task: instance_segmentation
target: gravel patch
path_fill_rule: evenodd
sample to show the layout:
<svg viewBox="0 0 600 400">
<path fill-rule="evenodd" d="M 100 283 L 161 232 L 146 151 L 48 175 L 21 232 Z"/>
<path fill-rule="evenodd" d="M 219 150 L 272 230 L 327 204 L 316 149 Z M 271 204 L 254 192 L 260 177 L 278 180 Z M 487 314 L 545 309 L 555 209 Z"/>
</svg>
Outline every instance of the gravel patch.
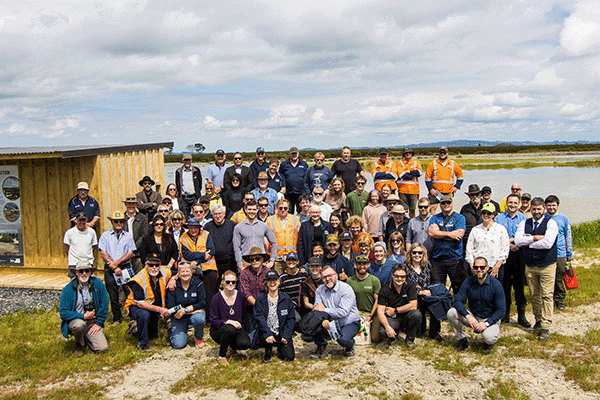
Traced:
<svg viewBox="0 0 600 400">
<path fill-rule="evenodd" d="M 8 288 L 2 287 L 0 290 L 0 317 L 9 314 L 14 314 L 20 311 L 31 311 L 42 308 L 48 310 L 52 308 L 55 304 L 59 302 L 60 296 L 60 292 L 56 291 L 35 289 L 15 288 Z"/>
</svg>

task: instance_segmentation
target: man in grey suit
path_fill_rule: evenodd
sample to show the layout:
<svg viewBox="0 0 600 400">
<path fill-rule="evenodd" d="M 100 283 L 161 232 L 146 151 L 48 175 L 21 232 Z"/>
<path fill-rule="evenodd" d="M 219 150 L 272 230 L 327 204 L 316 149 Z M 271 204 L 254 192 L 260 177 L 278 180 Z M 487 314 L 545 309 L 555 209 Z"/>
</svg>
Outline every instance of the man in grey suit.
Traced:
<svg viewBox="0 0 600 400">
<path fill-rule="evenodd" d="M 131 196 L 132 197 L 127 197 L 122 201 L 125 205 L 126 209 L 125 213 L 128 218 L 124 225 L 123 230 L 131 233 L 137 249 L 139 249 L 143 237 L 149 234 L 149 226 L 147 217 L 136 209 L 138 202 L 135 197 Z M 132 267 L 137 274 L 144 266 L 140 259 L 139 250 L 135 250 L 134 256 L 131 260 Z"/>
</svg>

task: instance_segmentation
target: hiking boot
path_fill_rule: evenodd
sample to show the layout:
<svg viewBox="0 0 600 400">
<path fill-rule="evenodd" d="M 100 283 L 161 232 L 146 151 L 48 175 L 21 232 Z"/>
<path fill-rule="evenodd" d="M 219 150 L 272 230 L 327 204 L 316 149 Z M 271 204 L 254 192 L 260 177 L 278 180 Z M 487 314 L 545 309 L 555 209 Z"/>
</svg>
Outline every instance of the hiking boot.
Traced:
<svg viewBox="0 0 600 400">
<path fill-rule="evenodd" d="M 414 341 L 414 339 L 407 338 L 405 341 L 405 343 L 406 347 L 410 349 L 414 349 L 416 347 Z"/>
<path fill-rule="evenodd" d="M 443 340 L 442 336 L 438 333 L 437 333 L 432 336 L 431 337 L 432 340 L 436 341 L 441 343 Z"/>
<path fill-rule="evenodd" d="M 195 347 L 199 349 L 203 348 L 205 345 L 203 339 L 196 339 L 195 337 Z"/>
<path fill-rule="evenodd" d="M 128 325 L 128 329 L 126 331 L 127 334 L 133 334 L 137 333 L 138 330 L 137 325 L 137 321 L 135 320 L 131 320 Z"/>
<path fill-rule="evenodd" d="M 494 348 L 494 344 L 484 344 L 483 351 L 484 354 L 489 354 L 492 350 Z"/>
<path fill-rule="evenodd" d="M 565 310 L 565 306 L 563 302 L 561 301 L 556 301 L 555 304 L 555 306 L 558 310 L 563 311 Z"/>
<path fill-rule="evenodd" d="M 316 360 L 321 358 L 327 355 L 326 346 L 327 345 L 318 345 L 314 353 L 310 355 L 310 359 L 312 360 Z"/>
<path fill-rule="evenodd" d="M 137 348 L 141 351 L 145 352 L 150 350 L 149 345 L 145 345 L 141 344 L 138 343 Z"/>
<path fill-rule="evenodd" d="M 531 328 L 530 332 L 534 334 L 539 335 L 541 331 L 541 323 L 540 321 L 536 321 L 536 322 L 533 327 L 534 328 Z"/>
<path fill-rule="evenodd" d="M 541 329 L 539 334 L 538 339 L 541 341 L 548 341 L 549 339 L 549 330 L 547 329 Z"/>
<path fill-rule="evenodd" d="M 78 343 L 75 344 L 74 355 L 75 357 L 80 358 L 84 355 L 84 346 Z"/>
<path fill-rule="evenodd" d="M 265 350 L 265 352 L 263 358 L 263 363 L 267 363 L 271 362 L 272 358 L 272 350 Z"/>
<path fill-rule="evenodd" d="M 222 366 L 229 366 L 229 364 L 227 358 L 218 356 L 217 360 L 218 364 Z"/>
<path fill-rule="evenodd" d="M 355 355 L 354 348 L 352 347 L 348 348 L 345 348 L 344 355 L 344 357 L 353 357 Z"/>
<path fill-rule="evenodd" d="M 521 306 L 517 306 L 518 315 L 517 324 L 518 324 L 526 328 L 530 328 L 531 327 L 531 323 L 526 319 L 525 311 L 525 307 L 526 306 L 522 305 Z"/>
<path fill-rule="evenodd" d="M 462 338 L 457 344 L 455 348 L 455 349 L 457 352 L 461 352 L 467 349 L 469 345 L 468 342 L 467 338 Z"/>
</svg>

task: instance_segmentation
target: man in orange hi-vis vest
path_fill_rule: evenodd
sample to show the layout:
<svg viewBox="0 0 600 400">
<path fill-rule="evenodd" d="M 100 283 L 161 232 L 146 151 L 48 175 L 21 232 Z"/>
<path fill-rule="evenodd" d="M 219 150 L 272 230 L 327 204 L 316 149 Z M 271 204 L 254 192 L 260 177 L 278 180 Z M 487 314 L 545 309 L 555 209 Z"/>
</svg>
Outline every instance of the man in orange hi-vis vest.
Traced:
<svg viewBox="0 0 600 400">
<path fill-rule="evenodd" d="M 456 162 L 448 158 L 449 149 L 445 146 L 440 146 L 438 153 L 438 158 L 431 162 L 428 166 L 425 179 L 426 185 L 429 191 L 428 197 L 430 201 L 430 214 L 436 214 L 437 206 L 442 196 L 447 195 L 452 196 L 462 185 L 464 176 L 461 168 Z"/>
<path fill-rule="evenodd" d="M 410 148 L 405 148 L 403 152 L 404 159 L 399 161 L 396 165 L 398 196 L 400 201 L 404 202 L 409 210 L 409 217 L 414 219 L 416 212 L 417 204 L 420 192 L 419 185 L 419 177 L 422 175 L 423 171 L 420 161 L 413 159 L 414 151 Z"/>
<path fill-rule="evenodd" d="M 390 160 L 388 160 L 388 150 L 382 147 L 379 151 L 379 160 L 372 164 L 371 168 L 371 172 L 373 176 L 374 180 L 374 186 L 376 190 L 381 191 L 382 186 L 386 183 L 390 185 L 394 192 L 397 188 L 395 181 L 395 168 L 394 163 Z"/>
<path fill-rule="evenodd" d="M 267 218 L 267 224 L 276 236 L 277 248 L 275 259 L 274 268 L 278 273 L 282 273 L 286 269 L 285 259 L 286 255 L 291 252 L 297 252 L 297 244 L 300 225 L 299 217 L 289 213 L 290 209 L 290 203 L 287 199 L 283 198 L 276 203 L 276 214 Z"/>
</svg>

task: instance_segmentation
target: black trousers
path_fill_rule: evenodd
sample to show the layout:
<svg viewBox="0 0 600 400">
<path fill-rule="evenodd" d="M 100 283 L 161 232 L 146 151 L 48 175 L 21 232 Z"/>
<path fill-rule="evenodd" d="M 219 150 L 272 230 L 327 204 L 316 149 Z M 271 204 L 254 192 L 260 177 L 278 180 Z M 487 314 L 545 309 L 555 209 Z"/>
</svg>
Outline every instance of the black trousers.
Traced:
<svg viewBox="0 0 600 400">
<path fill-rule="evenodd" d="M 279 335 L 275 336 L 275 343 L 267 343 L 263 337 L 262 338 L 263 332 L 257 332 L 260 336 L 260 347 L 264 347 L 266 351 L 272 351 L 275 344 L 283 360 L 288 361 L 293 361 L 295 358 L 295 351 L 293 341 L 290 340 L 287 344 L 283 344 Z"/>
<path fill-rule="evenodd" d="M 205 291 L 206 297 L 206 310 L 210 310 L 210 306 L 212 298 L 218 291 L 219 282 L 218 275 L 217 271 L 211 270 L 203 271 L 202 279 Z"/>
<path fill-rule="evenodd" d="M 414 340 L 416 336 L 419 327 L 421 323 L 422 318 L 421 314 L 419 310 L 411 310 L 407 312 L 402 314 L 398 314 L 394 317 L 386 316 L 389 324 L 395 331 L 397 334 L 401 331 L 406 333 L 406 338 L 410 340 Z M 385 325 L 381 324 L 379 330 L 380 335 L 382 338 L 387 337 L 386 331 L 384 326 Z"/>
<path fill-rule="evenodd" d="M 468 276 L 463 260 L 439 259 L 431 259 L 433 281 L 440 282 L 445 285 L 447 276 L 450 278 L 452 290 L 454 295 L 458 294 L 461 285 Z"/>
<path fill-rule="evenodd" d="M 216 343 L 220 344 L 219 353 L 219 357 L 225 357 L 227 353 L 227 349 L 230 347 L 235 350 L 244 350 L 250 348 L 251 342 L 248 333 L 241 329 L 236 329 L 233 325 L 225 324 L 214 331 L 210 331 L 210 336 Z"/>
<path fill-rule="evenodd" d="M 289 202 L 290 203 L 290 207 L 289 212 L 292 213 L 299 213 L 301 212 L 301 208 L 299 202 L 299 198 L 301 194 L 290 194 L 286 193 L 284 196 Z"/>
<path fill-rule="evenodd" d="M 504 266 L 504 277 L 502 283 L 504 290 L 506 302 L 507 310 L 510 310 L 511 302 L 511 289 L 514 288 L 515 296 L 515 302 L 517 306 L 526 306 L 526 298 L 524 294 L 524 274 L 525 266 L 522 257 L 522 250 L 515 251 L 517 252 L 510 251 L 508 258 Z"/>
<path fill-rule="evenodd" d="M 111 309 L 113 314 L 113 322 L 121 322 L 123 319 L 119 297 L 119 286 L 116 282 L 113 275 L 113 271 L 106 267 L 104 270 L 105 286 L 109 296 Z M 129 287 L 126 285 L 121 285 L 126 299 L 129 294 Z"/>
</svg>

